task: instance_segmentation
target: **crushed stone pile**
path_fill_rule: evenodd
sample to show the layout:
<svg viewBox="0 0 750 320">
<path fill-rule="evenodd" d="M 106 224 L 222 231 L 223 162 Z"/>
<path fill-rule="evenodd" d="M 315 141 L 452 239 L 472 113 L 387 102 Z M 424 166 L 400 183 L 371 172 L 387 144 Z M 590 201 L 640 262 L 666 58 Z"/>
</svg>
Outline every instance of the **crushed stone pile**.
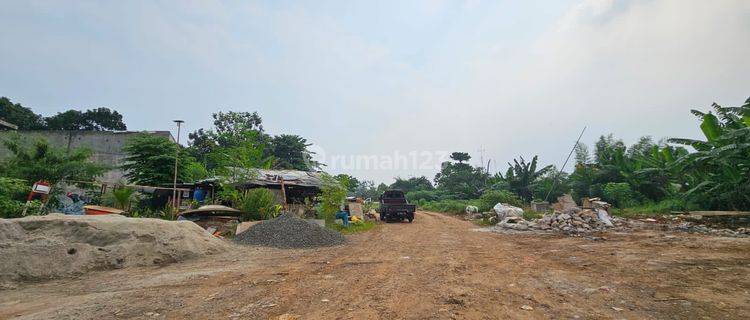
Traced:
<svg viewBox="0 0 750 320">
<path fill-rule="evenodd" d="M 168 221 L 157 219 L 129 218 L 118 215 L 84 216 L 76 216 L 57 214 L 52 214 L 45 216 L 33 216 L 15 219 L 0 219 L 0 283 L 0 287 L 15 287 L 14 283 L 30 281 L 39 281 L 80 275 L 93 270 L 115 269 L 133 266 L 160 265 L 172 263 L 228 250 L 232 245 L 211 235 L 194 223 L 187 221 Z"/>
<path fill-rule="evenodd" d="M 276 218 L 265 221 L 255 225 L 235 237 L 235 241 L 242 244 L 267 246 L 281 248 L 311 248 L 340 245 L 346 242 L 345 237 L 338 232 L 320 226 L 314 222 L 308 221 L 287 214 L 283 214 Z"/>
</svg>

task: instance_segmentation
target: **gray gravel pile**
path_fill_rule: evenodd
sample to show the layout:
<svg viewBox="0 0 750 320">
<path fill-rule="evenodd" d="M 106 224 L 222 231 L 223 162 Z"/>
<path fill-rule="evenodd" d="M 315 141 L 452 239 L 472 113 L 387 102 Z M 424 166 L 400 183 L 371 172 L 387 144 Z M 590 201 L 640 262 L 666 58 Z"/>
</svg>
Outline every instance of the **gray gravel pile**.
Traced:
<svg viewBox="0 0 750 320">
<path fill-rule="evenodd" d="M 347 241 L 344 236 L 337 232 L 318 225 L 313 222 L 308 221 L 289 215 L 283 214 L 275 219 L 264 221 L 251 227 L 247 230 L 237 235 L 235 241 L 242 244 L 267 246 L 281 248 L 310 248 L 332 246 L 343 244 Z"/>
</svg>

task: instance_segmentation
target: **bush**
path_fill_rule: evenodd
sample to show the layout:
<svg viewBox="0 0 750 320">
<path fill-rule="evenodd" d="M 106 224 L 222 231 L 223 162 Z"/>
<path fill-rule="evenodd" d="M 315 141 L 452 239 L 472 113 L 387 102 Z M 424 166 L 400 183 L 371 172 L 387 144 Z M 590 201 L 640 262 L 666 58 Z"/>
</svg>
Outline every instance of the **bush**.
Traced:
<svg viewBox="0 0 750 320">
<path fill-rule="evenodd" d="M 461 214 L 465 213 L 466 207 L 470 205 L 479 207 L 480 205 L 479 200 L 442 200 L 438 201 L 425 201 L 419 205 L 421 208 L 430 211 L 448 213 L 457 214 Z"/>
<path fill-rule="evenodd" d="M 322 176 L 323 184 L 319 198 L 318 196 L 319 203 L 317 211 L 321 216 L 324 219 L 328 221 L 333 221 L 335 213 L 339 211 L 345 200 L 347 193 L 347 188 L 343 182 L 329 175 L 325 174 Z"/>
<path fill-rule="evenodd" d="M 0 177 L 0 197 L 0 218 L 9 218 L 20 217 L 22 214 L 25 201 L 24 198 L 30 191 L 30 187 L 26 181 L 19 179 Z"/>
<path fill-rule="evenodd" d="M 280 211 L 280 206 L 275 203 L 275 196 L 270 190 L 263 188 L 256 188 L 248 191 L 239 197 L 239 209 L 244 212 L 242 218 L 244 221 L 253 220 L 257 220 L 270 219 L 276 217 Z"/>
<path fill-rule="evenodd" d="M 426 201 L 435 201 L 440 200 L 441 196 L 438 191 L 432 190 L 419 190 L 415 191 L 406 192 L 406 196 L 409 201 L 414 203 L 418 203 L 423 200 Z"/>
<path fill-rule="evenodd" d="M 479 199 L 479 210 L 482 212 L 491 210 L 497 203 L 504 203 L 509 204 L 513 206 L 522 207 L 523 203 L 521 199 L 517 196 L 509 191 L 503 190 L 489 190 L 485 191 Z"/>
<path fill-rule="evenodd" d="M 603 199 L 619 208 L 627 207 L 636 205 L 637 203 L 635 194 L 630 187 L 629 183 L 606 183 L 603 188 Z"/>
<path fill-rule="evenodd" d="M 669 214 L 673 211 L 687 211 L 700 209 L 695 204 L 687 203 L 681 199 L 671 198 L 672 199 L 667 199 L 657 202 L 646 203 L 641 205 L 626 208 L 618 209 L 613 212 L 614 215 L 627 217 L 630 216 L 641 216 Z"/>
</svg>

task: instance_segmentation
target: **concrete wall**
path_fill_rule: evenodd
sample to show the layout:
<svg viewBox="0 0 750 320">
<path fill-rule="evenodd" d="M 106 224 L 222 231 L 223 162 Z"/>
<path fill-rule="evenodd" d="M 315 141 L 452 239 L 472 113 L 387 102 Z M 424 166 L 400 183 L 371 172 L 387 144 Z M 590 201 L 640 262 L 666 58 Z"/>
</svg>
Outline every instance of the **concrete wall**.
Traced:
<svg viewBox="0 0 750 320">
<path fill-rule="evenodd" d="M 106 173 L 98 180 L 106 182 L 116 182 L 122 179 L 124 173 L 119 167 L 122 163 L 125 156 L 122 149 L 128 139 L 142 133 L 157 135 L 166 137 L 174 141 L 169 131 L 120 132 L 87 131 L 0 131 L 0 140 L 4 140 L 14 134 L 19 134 L 26 143 L 33 143 L 33 141 L 40 139 L 46 139 L 51 145 L 68 150 L 84 147 L 93 151 L 92 161 L 114 168 Z M 7 157 L 10 153 L 5 146 L 0 144 L 0 159 Z"/>
</svg>

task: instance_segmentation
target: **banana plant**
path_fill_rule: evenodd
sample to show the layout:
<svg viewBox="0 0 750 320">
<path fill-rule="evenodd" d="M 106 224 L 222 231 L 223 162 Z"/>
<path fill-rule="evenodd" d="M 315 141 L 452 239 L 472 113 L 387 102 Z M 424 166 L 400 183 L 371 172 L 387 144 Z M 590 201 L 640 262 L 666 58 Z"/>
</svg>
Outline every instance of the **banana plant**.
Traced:
<svg viewBox="0 0 750 320">
<path fill-rule="evenodd" d="M 674 163 L 674 168 L 685 173 L 683 183 L 686 198 L 695 200 L 701 205 L 709 209 L 719 209 L 746 210 L 750 209 L 750 97 L 741 107 L 723 107 L 714 103 L 712 112 L 705 113 L 695 110 L 691 112 L 701 119 L 700 127 L 706 140 L 672 138 L 670 142 L 692 147 L 697 151 L 678 157 Z"/>
</svg>

